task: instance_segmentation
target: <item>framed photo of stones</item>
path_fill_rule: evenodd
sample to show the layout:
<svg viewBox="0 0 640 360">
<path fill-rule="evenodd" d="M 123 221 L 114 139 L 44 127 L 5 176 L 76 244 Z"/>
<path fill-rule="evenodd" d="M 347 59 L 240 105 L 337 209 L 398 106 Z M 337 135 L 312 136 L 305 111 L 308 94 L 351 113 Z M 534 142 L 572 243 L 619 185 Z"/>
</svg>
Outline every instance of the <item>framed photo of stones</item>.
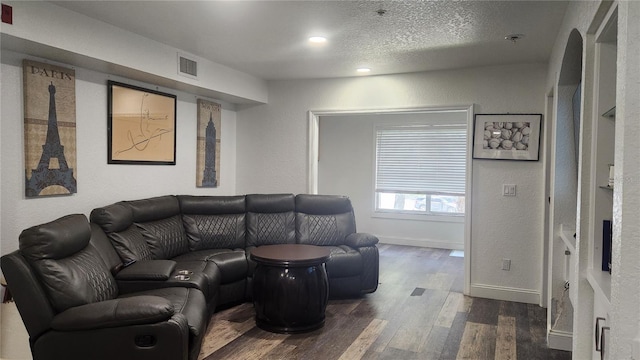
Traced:
<svg viewBox="0 0 640 360">
<path fill-rule="evenodd" d="M 197 115 L 198 119 L 197 140 L 196 183 L 196 187 L 218 187 L 220 184 L 220 145 L 221 123 L 221 105 L 201 99 L 197 100 Z"/>
<path fill-rule="evenodd" d="M 72 194 L 77 192 L 76 145 L 76 110 L 75 87 L 75 70 L 35 61 L 23 60 L 25 163 L 25 193 L 26 197 L 35 197 Z"/>
<path fill-rule="evenodd" d="M 539 158 L 539 149 L 542 114 L 476 114 L 474 118 L 474 132 L 473 159 L 491 159 L 537 161 Z"/>
<path fill-rule="evenodd" d="M 176 95 L 169 94 L 113 81 L 108 81 L 108 164 L 137 164 L 160 165 L 175 165 L 176 161 Z"/>
</svg>

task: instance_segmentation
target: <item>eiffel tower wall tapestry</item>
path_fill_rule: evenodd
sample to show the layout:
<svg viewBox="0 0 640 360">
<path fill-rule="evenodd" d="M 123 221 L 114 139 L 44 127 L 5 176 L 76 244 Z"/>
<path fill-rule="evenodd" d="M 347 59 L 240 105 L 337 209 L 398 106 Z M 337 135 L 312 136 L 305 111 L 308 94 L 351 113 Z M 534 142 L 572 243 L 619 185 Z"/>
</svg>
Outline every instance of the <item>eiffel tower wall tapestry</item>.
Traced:
<svg viewBox="0 0 640 360">
<path fill-rule="evenodd" d="M 76 145 L 76 111 L 75 88 L 75 70 L 28 60 L 23 60 L 24 105 L 25 167 L 26 172 L 25 185 L 26 197 L 34 197 L 54 195 L 72 194 L 77 192 Z"/>
<path fill-rule="evenodd" d="M 199 99 L 198 100 L 198 125 L 197 136 L 196 187 L 216 187 L 220 185 L 220 145 L 221 123 L 221 108 L 219 104 Z"/>
</svg>

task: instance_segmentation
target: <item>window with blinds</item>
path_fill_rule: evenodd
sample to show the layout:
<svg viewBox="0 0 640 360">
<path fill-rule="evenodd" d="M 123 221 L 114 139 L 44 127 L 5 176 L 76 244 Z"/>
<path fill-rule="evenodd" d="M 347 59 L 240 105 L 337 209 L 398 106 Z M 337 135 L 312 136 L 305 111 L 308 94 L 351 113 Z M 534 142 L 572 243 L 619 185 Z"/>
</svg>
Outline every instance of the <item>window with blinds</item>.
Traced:
<svg viewBox="0 0 640 360">
<path fill-rule="evenodd" d="M 466 177 L 467 123 L 450 122 L 405 126 L 376 127 L 376 169 L 375 176 L 376 210 L 398 212 L 464 214 L 464 207 Z"/>
</svg>

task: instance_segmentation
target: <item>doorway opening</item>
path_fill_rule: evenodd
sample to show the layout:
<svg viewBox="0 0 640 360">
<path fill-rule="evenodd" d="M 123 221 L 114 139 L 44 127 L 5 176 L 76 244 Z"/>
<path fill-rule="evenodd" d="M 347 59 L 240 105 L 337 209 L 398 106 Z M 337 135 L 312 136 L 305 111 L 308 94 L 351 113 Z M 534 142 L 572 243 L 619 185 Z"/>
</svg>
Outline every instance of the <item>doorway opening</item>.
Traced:
<svg viewBox="0 0 640 360">
<path fill-rule="evenodd" d="M 464 292 L 468 294 L 470 281 L 470 251 L 471 197 L 473 106 L 454 107 L 350 111 L 309 111 L 309 138 L 308 193 L 336 194 L 349 196 L 353 204 L 359 229 L 378 235 L 382 243 L 450 249 L 452 256 L 464 256 L 465 271 Z M 394 186 L 393 181 L 386 183 L 380 181 L 380 168 L 378 140 L 383 129 L 401 129 L 394 135 L 403 136 L 408 128 L 420 129 L 428 133 L 429 127 L 440 129 L 454 129 L 454 124 L 461 126 L 462 142 L 462 162 L 464 167 L 461 190 L 449 189 L 439 193 L 431 188 L 420 189 L 408 188 L 404 191 Z M 439 177 L 445 179 L 445 172 L 440 172 Z M 410 143 L 409 156 L 413 153 Z M 394 200 L 389 202 L 390 193 Z M 457 243 L 450 238 L 458 238 Z"/>
</svg>

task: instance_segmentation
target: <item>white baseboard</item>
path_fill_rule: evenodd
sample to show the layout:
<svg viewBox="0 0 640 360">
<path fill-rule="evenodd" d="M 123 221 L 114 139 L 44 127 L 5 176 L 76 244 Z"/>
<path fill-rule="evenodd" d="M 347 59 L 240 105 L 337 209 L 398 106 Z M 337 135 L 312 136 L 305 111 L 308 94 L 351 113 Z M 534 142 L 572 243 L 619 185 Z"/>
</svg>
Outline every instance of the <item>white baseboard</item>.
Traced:
<svg viewBox="0 0 640 360">
<path fill-rule="evenodd" d="M 482 284 L 471 284 L 469 295 L 473 297 L 479 297 L 500 300 L 517 302 L 535 304 L 540 304 L 540 293 L 537 291 L 529 289 L 516 288 L 499 286 Z"/>
<path fill-rule="evenodd" d="M 554 330 L 550 330 L 547 335 L 547 339 L 548 347 L 552 349 L 568 351 L 572 351 L 572 345 L 573 337 L 571 332 L 560 331 Z"/>
<path fill-rule="evenodd" d="M 449 241 L 432 239 L 424 239 L 406 238 L 396 237 L 380 236 L 376 235 L 381 243 L 385 244 L 400 245 L 408 246 L 425 247 L 443 249 L 460 250 L 464 250 L 464 243 L 453 243 Z"/>
</svg>

